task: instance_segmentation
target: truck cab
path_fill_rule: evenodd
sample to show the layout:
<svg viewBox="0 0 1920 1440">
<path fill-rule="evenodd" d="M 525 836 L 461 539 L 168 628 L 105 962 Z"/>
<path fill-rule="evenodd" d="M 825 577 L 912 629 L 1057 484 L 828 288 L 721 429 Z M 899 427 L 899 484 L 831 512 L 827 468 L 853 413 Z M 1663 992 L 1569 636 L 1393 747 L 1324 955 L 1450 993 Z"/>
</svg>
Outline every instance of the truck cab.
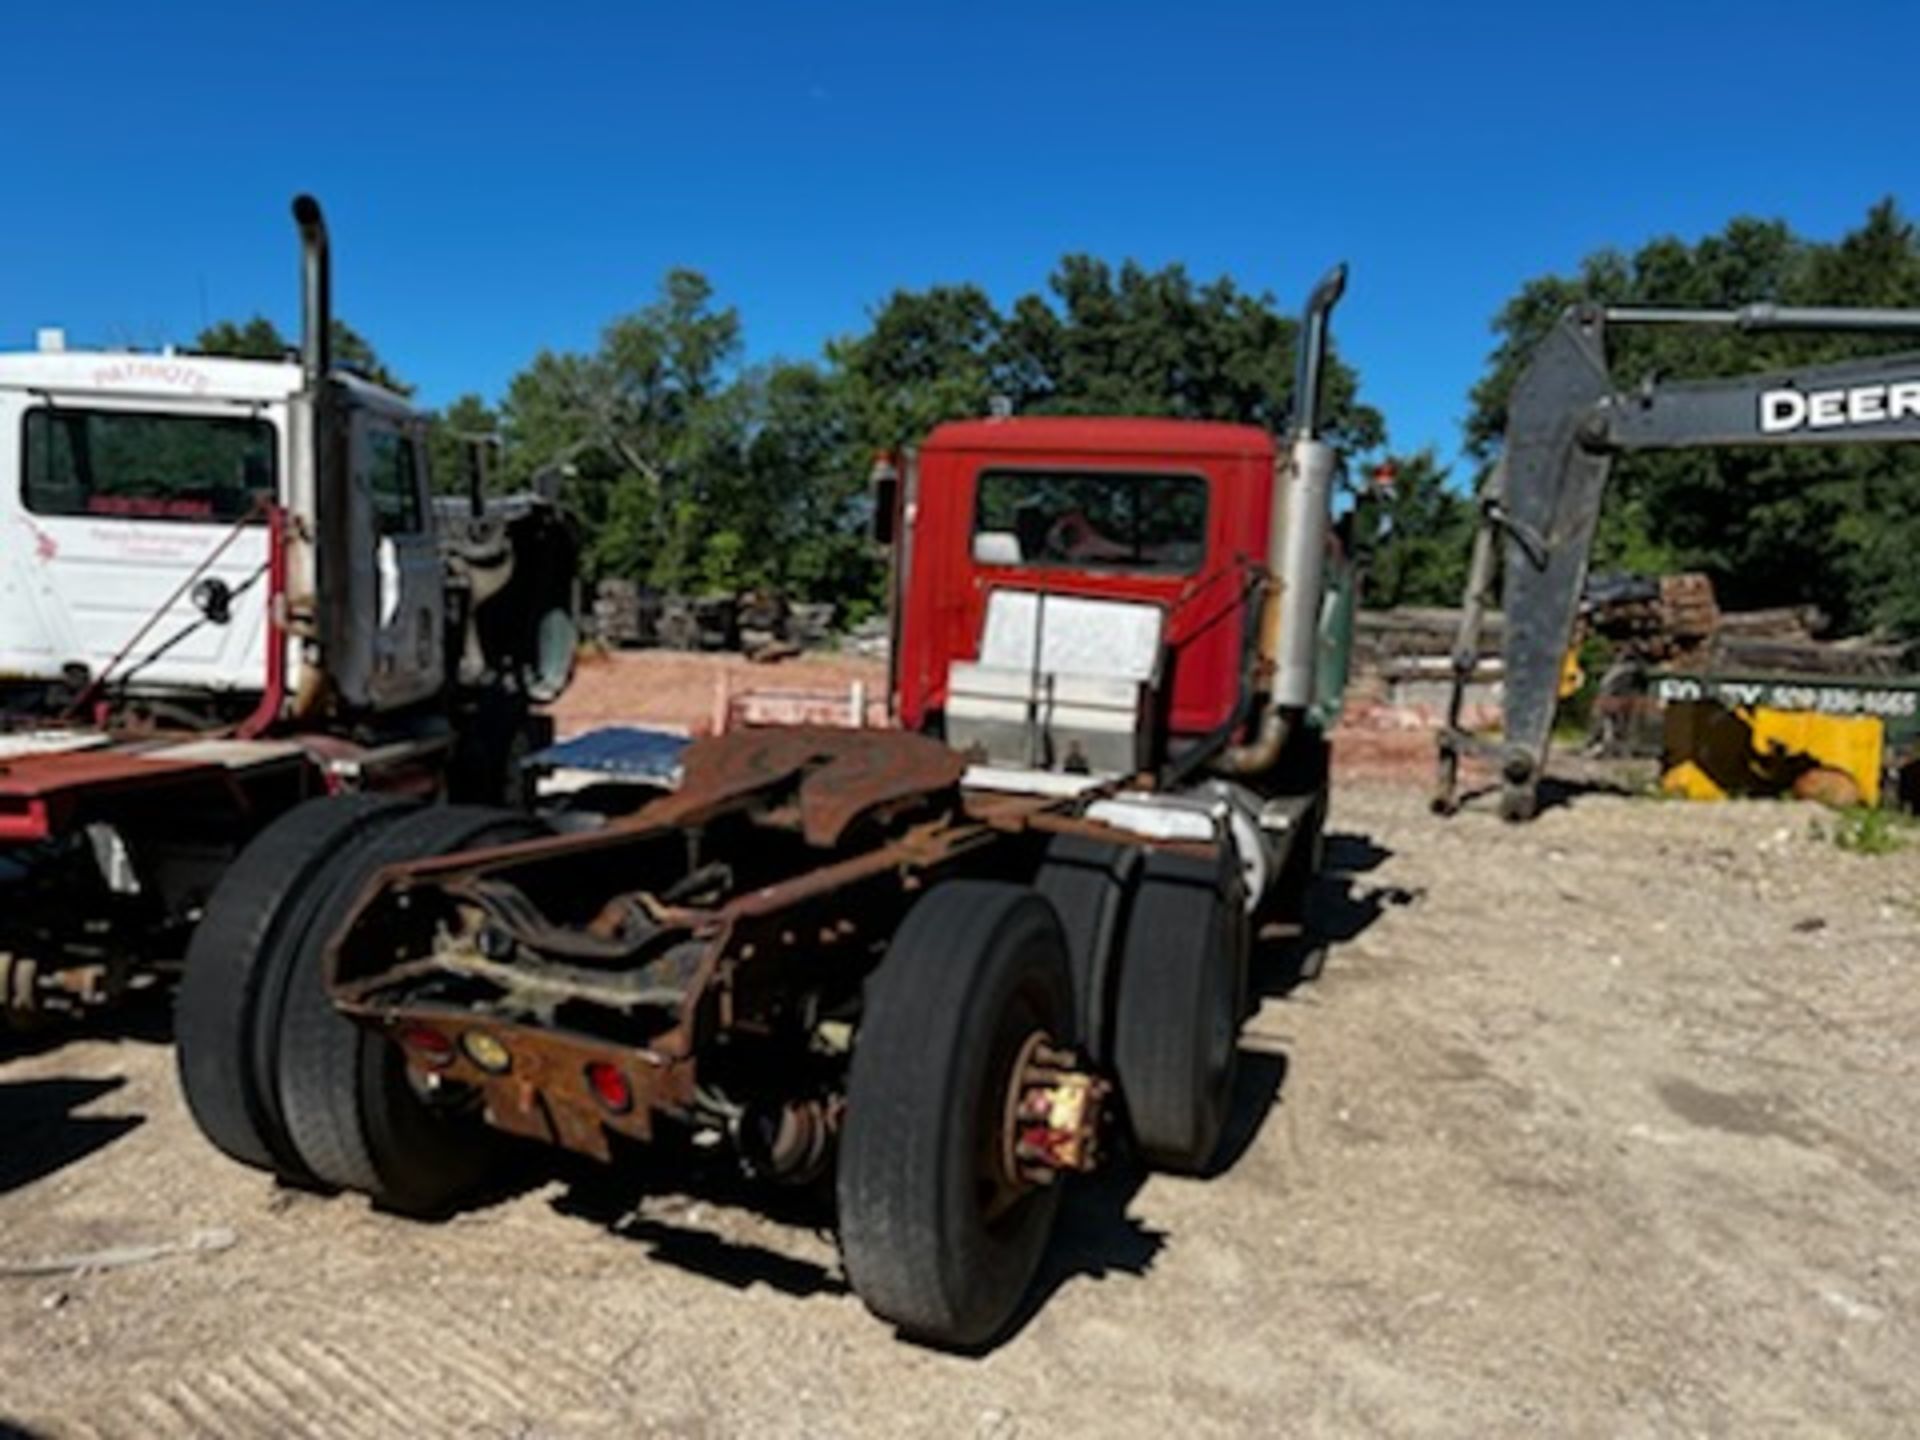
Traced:
<svg viewBox="0 0 1920 1440">
<path fill-rule="evenodd" d="M 298 469 L 290 419 L 304 382 L 297 363 L 162 353 L 71 352 L 55 341 L 43 351 L 0 355 L 0 674 L 8 710 L 60 709 L 85 692 L 90 703 L 129 700 L 207 723 L 255 712 L 261 725 L 279 721 L 303 689 L 306 650 L 292 631 L 311 598 L 288 594 L 279 549 L 313 526 L 310 513 L 289 526 Z M 347 563 L 336 583 L 366 623 L 349 631 L 334 664 L 336 682 L 351 701 L 375 710 L 402 708 L 436 695 L 444 685 L 444 581 L 432 520 L 424 419 L 393 393 L 353 376 L 334 376 L 347 482 L 341 492 Z"/>
<path fill-rule="evenodd" d="M 34 352 L 0 355 L 0 1021 L 31 1023 L 48 1013 L 110 1002 L 175 954 L 235 856 L 256 833 L 308 797 L 347 789 L 500 801 L 517 797 L 521 757 L 551 733 L 533 706 L 556 697 L 573 672 L 577 536 L 546 496 L 484 501 L 478 483 L 458 504 L 435 503 L 428 460 L 428 418 L 392 391 L 332 366 L 328 242 L 318 203 L 303 195 L 292 207 L 302 243 L 303 335 L 297 360 L 72 350 L 51 330 Z"/>
<path fill-rule="evenodd" d="M 907 730 L 938 735 L 972 761 L 971 784 L 1060 795 L 1127 779 L 1159 805 L 1211 775 L 1190 804 L 1238 812 L 1252 850 L 1282 861 L 1303 833 L 1318 837 L 1327 777 L 1326 729 L 1338 712 L 1355 581 L 1331 510 L 1341 458 L 1322 433 L 1320 414 L 1331 311 L 1345 289 L 1346 269 L 1337 265 L 1312 291 L 1303 316 L 1291 431 L 1284 446 L 1255 426 L 1166 418 L 1005 416 L 943 424 L 900 463 L 883 456 L 875 469 L 875 529 L 893 544 L 891 693 L 895 718 Z M 1249 894 L 1258 894 L 1272 875 L 1250 855 Z"/>
<path fill-rule="evenodd" d="M 1143 661 L 1161 701 L 1142 720 L 1176 746 L 1228 724 L 1238 703 L 1253 616 L 1246 599 L 1265 559 L 1276 478 L 1276 447 L 1269 432 L 1249 426 L 1138 418 L 1034 417 L 951 422 L 932 431 L 910 467 L 902 569 L 902 644 L 896 679 L 900 720 L 911 730 L 943 725 L 953 702 L 955 666 L 964 680 L 1008 623 L 995 612 L 1032 611 L 1042 631 L 1077 625 L 1088 633 L 1054 645 L 1060 663 L 1077 663 L 1086 673 L 1132 673 Z M 1098 655 L 1091 646 L 1128 647 L 1130 618 L 1145 621 L 1152 656 Z M 1035 653 L 1044 673 L 1051 656 Z"/>
</svg>

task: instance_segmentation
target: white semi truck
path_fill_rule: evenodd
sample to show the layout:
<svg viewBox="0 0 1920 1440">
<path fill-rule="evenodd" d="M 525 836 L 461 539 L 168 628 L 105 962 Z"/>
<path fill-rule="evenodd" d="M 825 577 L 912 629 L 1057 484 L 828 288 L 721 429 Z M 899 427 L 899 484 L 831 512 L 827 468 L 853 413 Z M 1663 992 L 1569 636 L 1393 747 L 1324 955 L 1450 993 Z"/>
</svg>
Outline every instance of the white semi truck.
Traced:
<svg viewBox="0 0 1920 1440">
<path fill-rule="evenodd" d="M 328 240 L 319 205 L 304 195 L 293 206 L 302 242 L 304 313 L 301 353 L 278 360 L 71 350 L 51 331 L 33 352 L 0 354 L 0 1013 L 16 1021 L 113 998 L 155 957 L 174 952 L 224 866 L 263 825 L 312 794 L 371 788 L 501 799 L 514 760 L 541 730 L 531 707 L 566 684 L 574 646 L 575 537 L 557 509 L 539 498 L 435 507 L 424 416 L 394 392 L 332 366 Z"/>
</svg>

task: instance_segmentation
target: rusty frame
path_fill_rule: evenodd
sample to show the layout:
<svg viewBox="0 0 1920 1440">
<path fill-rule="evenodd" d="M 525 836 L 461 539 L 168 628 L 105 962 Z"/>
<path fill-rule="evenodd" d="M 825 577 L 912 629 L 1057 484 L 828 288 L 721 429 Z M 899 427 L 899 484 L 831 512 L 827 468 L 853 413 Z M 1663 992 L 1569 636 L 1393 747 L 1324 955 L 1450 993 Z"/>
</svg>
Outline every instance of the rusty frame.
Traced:
<svg viewBox="0 0 1920 1440">
<path fill-rule="evenodd" d="M 1210 854 L 1205 842 L 1158 842 L 1072 814 L 1072 800 L 962 791 L 963 759 L 937 741 L 911 734 L 805 727 L 732 733 L 699 742 L 686 752 L 682 788 L 605 827 L 392 865 L 377 874 L 348 907 L 325 951 L 326 980 L 338 1009 L 403 1045 L 417 1076 L 429 1084 L 456 1083 L 480 1093 L 488 1121 L 497 1128 L 607 1159 L 610 1133 L 648 1140 L 657 1114 L 691 1117 L 700 1096 L 700 1060 L 713 1034 L 756 1032 L 754 994 L 778 991 L 780 959 L 800 963 L 883 944 L 899 911 L 941 872 L 990 864 L 996 850 L 1021 836 L 1038 845 L 1047 835 L 1073 833 L 1185 853 Z M 429 953 L 354 969 L 360 950 L 381 951 L 378 932 L 386 917 L 437 895 L 436 913 L 500 919 L 504 884 L 517 869 L 592 856 L 604 862 L 730 818 L 797 836 L 820 863 L 709 905 L 668 904 L 637 888 L 609 895 L 586 924 L 561 927 L 584 943 L 611 942 L 625 915 L 638 905 L 658 928 L 644 940 L 660 964 L 698 948 L 671 1005 L 654 1007 L 664 1022 L 641 1043 L 625 1043 L 538 1020 L 506 1018 L 416 996 L 418 983 L 444 977 L 481 980 L 512 993 L 512 975 L 533 973 L 508 961 Z M 608 990 L 596 995 L 585 976 L 590 967 L 559 967 L 530 985 L 604 1004 L 624 997 L 638 1010 L 649 1003 L 645 986 L 613 993 L 623 972 L 607 968 Z M 586 1079 L 593 1065 L 614 1066 L 632 1094 L 629 1107 L 610 1108 Z M 500 1042 L 511 1057 L 509 1069 L 494 1072 L 476 1063 L 465 1047 L 476 1030 Z M 428 1026 L 451 1043 L 452 1059 L 426 1055 L 405 1040 L 415 1026 Z M 515 931 L 515 943 L 541 948 Z"/>
</svg>

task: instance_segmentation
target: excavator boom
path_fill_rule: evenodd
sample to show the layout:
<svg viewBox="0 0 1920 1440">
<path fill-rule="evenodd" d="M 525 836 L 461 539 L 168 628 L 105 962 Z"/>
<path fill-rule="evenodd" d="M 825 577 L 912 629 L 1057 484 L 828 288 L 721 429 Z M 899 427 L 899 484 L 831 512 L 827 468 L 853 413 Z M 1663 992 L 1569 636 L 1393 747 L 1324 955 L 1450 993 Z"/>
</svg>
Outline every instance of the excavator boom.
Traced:
<svg viewBox="0 0 1920 1440">
<path fill-rule="evenodd" d="M 1459 756 L 1478 752 L 1496 760 L 1502 780 L 1502 813 L 1514 820 L 1533 815 L 1559 692 L 1562 660 L 1572 636 L 1603 496 L 1616 455 L 1633 451 L 1745 446 L 1839 445 L 1920 441 L 1920 351 L 1740 377 L 1616 387 L 1610 373 L 1605 339 L 1609 325 L 1680 324 L 1729 326 L 1746 331 L 1778 330 L 1920 334 L 1920 311 L 1817 309 L 1754 305 L 1727 311 L 1612 309 L 1588 305 L 1568 309 L 1534 352 L 1511 394 L 1503 453 L 1481 501 L 1482 517 L 1453 664 L 1453 698 L 1441 744 L 1436 808 L 1447 812 L 1456 805 Z M 1465 733 L 1458 723 L 1478 652 L 1480 620 L 1490 600 L 1493 560 L 1504 537 L 1504 735 L 1496 743 Z"/>
</svg>

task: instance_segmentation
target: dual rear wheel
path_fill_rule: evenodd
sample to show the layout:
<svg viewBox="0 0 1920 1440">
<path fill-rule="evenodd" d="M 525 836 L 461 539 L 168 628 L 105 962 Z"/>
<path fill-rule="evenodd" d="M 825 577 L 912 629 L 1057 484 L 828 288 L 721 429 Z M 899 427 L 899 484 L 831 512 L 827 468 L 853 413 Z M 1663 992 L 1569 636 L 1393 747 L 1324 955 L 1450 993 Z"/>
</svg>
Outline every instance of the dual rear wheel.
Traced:
<svg viewBox="0 0 1920 1440">
<path fill-rule="evenodd" d="M 1212 864 L 1156 854 L 1133 885 L 1113 957 L 1095 966 L 1073 949 L 1090 914 L 1074 910 L 1072 896 L 1091 889 L 964 880 L 938 885 L 912 908 L 870 983 L 853 1054 L 836 1181 L 842 1252 L 850 1282 L 869 1308 L 913 1339 L 966 1350 L 988 1344 L 1014 1324 L 1034 1284 L 1060 1204 L 1060 1186 L 1024 1176 L 1009 1162 L 1008 1119 L 1029 1044 L 1086 1048 L 1089 1017 L 1111 1013 L 1111 1065 L 1140 1155 L 1157 1169 L 1204 1171 L 1218 1148 L 1234 1085 L 1247 962 L 1247 925 L 1236 876 Z M 1111 1000 L 1086 990 L 1088 975 L 1108 973 L 1117 958 Z"/>
<path fill-rule="evenodd" d="M 324 988 L 323 949 L 342 910 L 382 867 L 398 862 L 544 834 L 536 820 L 506 812 L 459 806 L 422 807 L 375 797 L 312 801 L 274 822 L 224 876 L 190 945 L 176 1013 L 177 1064 L 189 1109 L 206 1138 L 232 1158 L 303 1187 L 359 1190 L 387 1208 L 413 1213 L 441 1212 L 486 1179 L 498 1151 L 483 1126 L 448 1100 L 416 1091 L 398 1048 L 335 1012 Z"/>
</svg>

